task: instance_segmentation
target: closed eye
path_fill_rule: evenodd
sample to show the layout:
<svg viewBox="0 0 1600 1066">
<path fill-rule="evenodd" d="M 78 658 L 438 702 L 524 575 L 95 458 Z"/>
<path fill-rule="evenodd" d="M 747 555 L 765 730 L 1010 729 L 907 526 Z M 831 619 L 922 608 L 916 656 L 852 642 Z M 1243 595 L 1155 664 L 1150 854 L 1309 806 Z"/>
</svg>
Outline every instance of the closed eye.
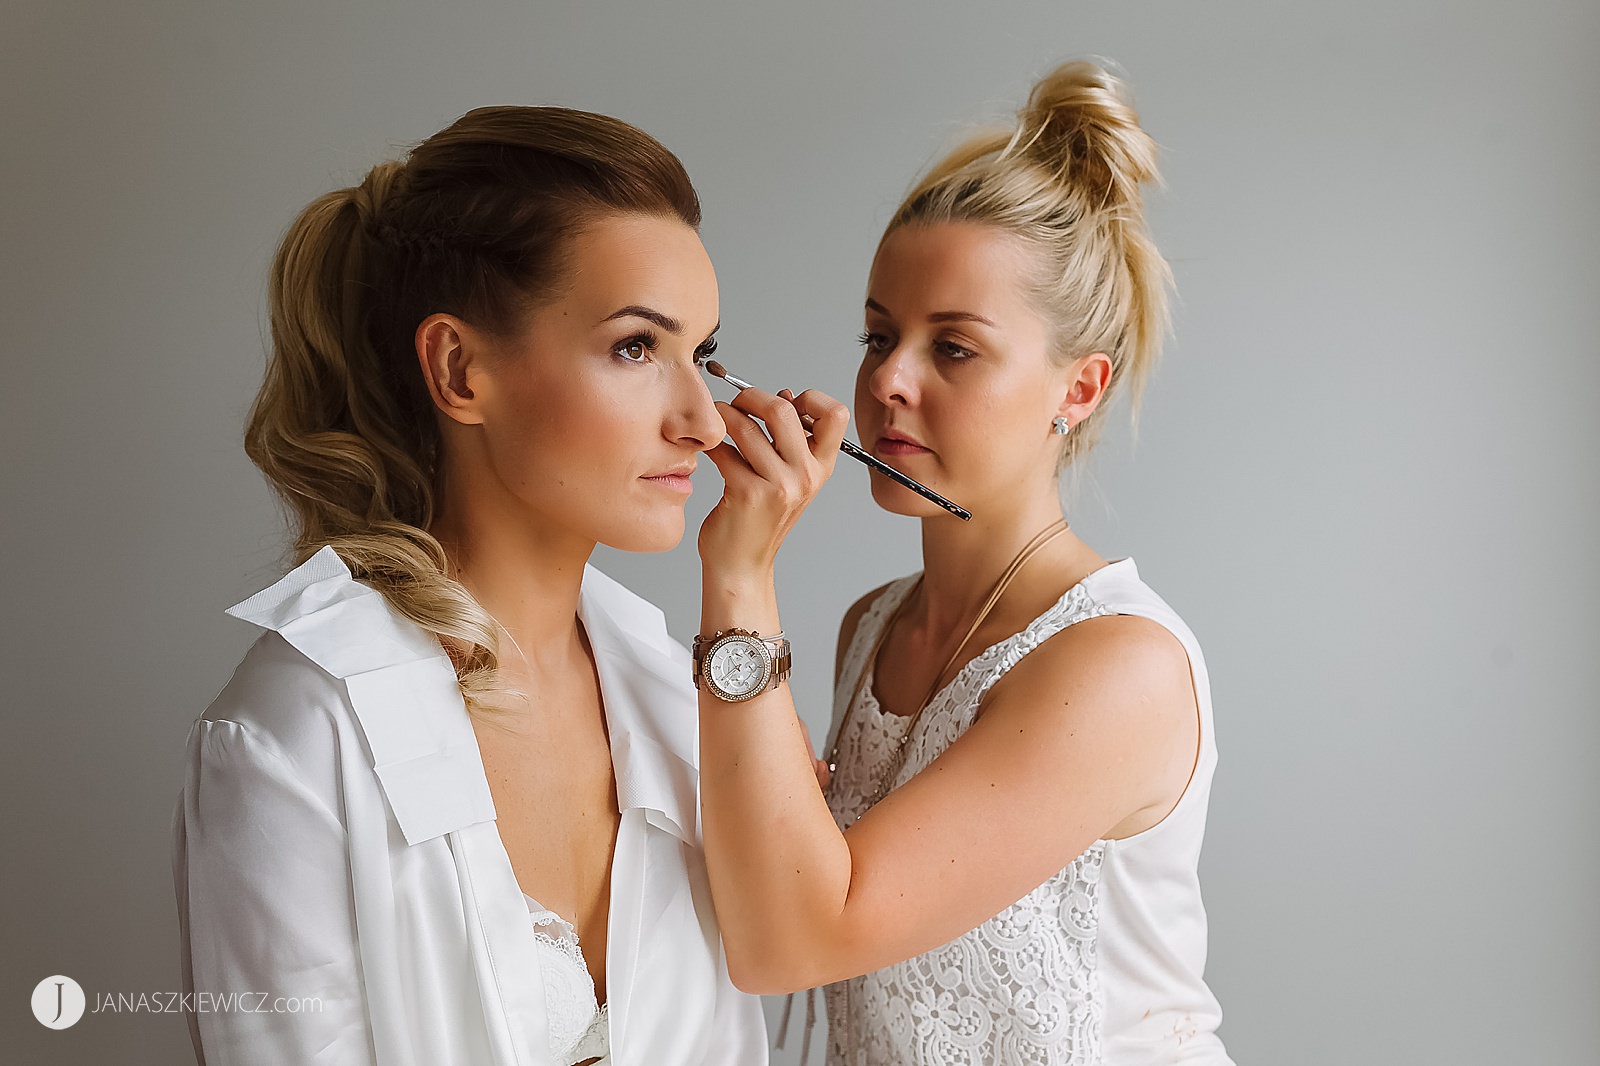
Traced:
<svg viewBox="0 0 1600 1066">
<path fill-rule="evenodd" d="M 701 366 L 716 353 L 718 346 L 717 338 L 713 335 L 707 338 L 694 352 L 694 360 L 697 367 Z"/>
</svg>

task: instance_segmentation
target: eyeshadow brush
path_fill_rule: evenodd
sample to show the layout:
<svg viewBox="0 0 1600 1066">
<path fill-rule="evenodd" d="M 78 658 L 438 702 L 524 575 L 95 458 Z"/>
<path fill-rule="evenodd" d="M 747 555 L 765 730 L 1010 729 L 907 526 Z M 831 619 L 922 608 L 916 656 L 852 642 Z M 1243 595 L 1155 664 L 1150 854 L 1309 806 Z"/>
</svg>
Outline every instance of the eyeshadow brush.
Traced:
<svg viewBox="0 0 1600 1066">
<path fill-rule="evenodd" d="M 901 485 L 915 492 L 963 520 L 971 520 L 971 512 L 961 507 L 873 456 L 847 438 L 840 443 L 842 451 Z M 755 386 L 731 374 L 718 361 L 710 360 L 703 364 L 704 369 L 712 375 L 723 379 L 736 388 L 741 389 L 754 388 Z M 808 428 L 813 420 L 808 416 L 802 416 L 802 421 Z"/>
</svg>

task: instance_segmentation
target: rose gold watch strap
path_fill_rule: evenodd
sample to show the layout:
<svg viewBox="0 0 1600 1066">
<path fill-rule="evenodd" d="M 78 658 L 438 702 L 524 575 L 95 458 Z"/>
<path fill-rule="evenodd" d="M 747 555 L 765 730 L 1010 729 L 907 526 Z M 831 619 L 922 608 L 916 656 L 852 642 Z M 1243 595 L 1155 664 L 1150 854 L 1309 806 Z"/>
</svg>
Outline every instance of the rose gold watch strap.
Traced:
<svg viewBox="0 0 1600 1066">
<path fill-rule="evenodd" d="M 772 672 L 764 691 L 771 691 L 788 678 L 792 665 L 792 645 L 787 639 L 780 636 L 778 639 L 779 647 L 772 650 L 774 655 Z M 771 640 L 766 638 L 763 642 L 771 648 Z"/>
</svg>

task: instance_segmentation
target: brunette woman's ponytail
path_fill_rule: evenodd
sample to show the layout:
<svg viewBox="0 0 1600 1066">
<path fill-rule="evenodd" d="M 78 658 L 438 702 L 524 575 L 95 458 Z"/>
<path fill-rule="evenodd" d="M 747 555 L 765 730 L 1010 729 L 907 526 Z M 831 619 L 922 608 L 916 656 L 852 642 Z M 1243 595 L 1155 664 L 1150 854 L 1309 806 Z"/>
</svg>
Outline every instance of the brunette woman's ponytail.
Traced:
<svg viewBox="0 0 1600 1066">
<path fill-rule="evenodd" d="M 632 212 L 670 216 L 697 227 L 699 202 L 679 160 L 648 135 L 614 118 L 557 108 L 479 108 L 415 148 L 406 161 L 381 163 L 358 185 L 326 194 L 307 206 L 292 224 L 273 261 L 269 294 L 272 348 L 264 380 L 249 417 L 244 446 L 289 511 L 297 562 L 330 544 L 358 578 L 377 589 L 399 612 L 438 638 L 453 660 L 468 707 L 481 713 L 503 690 L 498 683 L 498 626 L 463 586 L 451 578 L 445 550 L 429 532 L 435 505 L 442 438 L 412 342 L 417 325 L 432 313 L 452 313 L 494 331 L 515 329 L 522 315 L 556 287 L 565 244 L 585 221 L 602 214 Z"/>
</svg>

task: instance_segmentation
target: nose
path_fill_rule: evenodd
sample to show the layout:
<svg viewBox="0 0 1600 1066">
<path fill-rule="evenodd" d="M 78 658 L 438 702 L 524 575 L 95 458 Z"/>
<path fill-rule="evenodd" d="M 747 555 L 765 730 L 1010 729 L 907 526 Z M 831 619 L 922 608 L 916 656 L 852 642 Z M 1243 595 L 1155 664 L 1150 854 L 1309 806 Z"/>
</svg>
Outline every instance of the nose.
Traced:
<svg viewBox="0 0 1600 1066">
<path fill-rule="evenodd" d="M 877 366 L 868 370 L 873 358 L 870 352 L 864 359 L 863 370 L 867 372 L 867 384 L 870 395 L 884 406 L 911 406 L 916 399 L 917 385 L 914 368 L 910 364 L 910 357 L 905 344 L 901 343 L 878 360 Z"/>
<path fill-rule="evenodd" d="M 697 369 L 687 369 L 679 376 L 680 384 L 675 391 L 671 413 L 664 428 L 666 436 L 675 442 L 689 445 L 699 451 L 706 451 L 722 441 L 726 433 L 726 425 L 716 408 L 704 374 Z"/>
</svg>

